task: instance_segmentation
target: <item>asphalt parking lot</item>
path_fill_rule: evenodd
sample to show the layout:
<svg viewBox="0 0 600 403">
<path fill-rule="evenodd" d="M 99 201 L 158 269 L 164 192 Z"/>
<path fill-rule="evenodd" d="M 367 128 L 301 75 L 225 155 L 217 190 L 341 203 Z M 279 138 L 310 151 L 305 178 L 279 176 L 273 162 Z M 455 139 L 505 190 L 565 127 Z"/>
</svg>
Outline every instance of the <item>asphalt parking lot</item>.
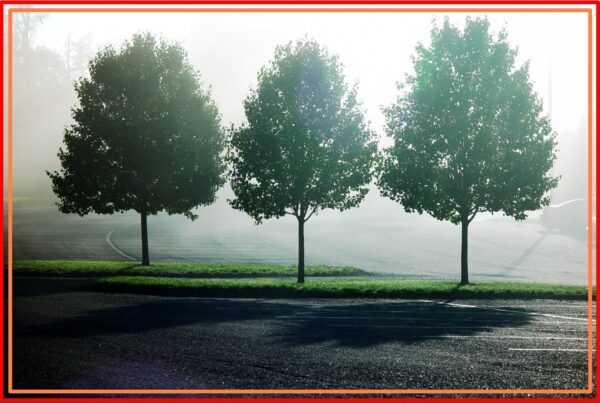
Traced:
<svg viewBox="0 0 600 403">
<path fill-rule="evenodd" d="M 585 301 L 511 300 L 464 301 L 304 299 L 300 300 L 177 298 L 124 294 L 106 294 L 95 291 L 91 279 L 14 278 L 14 334 L 13 387 L 18 390 L 127 389 L 167 389 L 200 390 L 316 389 L 325 392 L 333 390 L 424 390 L 439 389 L 582 390 L 588 386 L 588 335 L 587 306 Z"/>
</svg>

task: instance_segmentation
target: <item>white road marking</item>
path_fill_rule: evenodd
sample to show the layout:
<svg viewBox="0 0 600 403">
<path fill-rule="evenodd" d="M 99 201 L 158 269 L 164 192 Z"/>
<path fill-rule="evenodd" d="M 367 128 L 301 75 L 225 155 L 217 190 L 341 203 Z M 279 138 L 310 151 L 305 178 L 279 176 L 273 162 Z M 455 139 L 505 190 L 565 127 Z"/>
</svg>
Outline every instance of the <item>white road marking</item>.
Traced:
<svg viewBox="0 0 600 403">
<path fill-rule="evenodd" d="M 566 316 L 550 314 L 534 312 L 527 312 L 507 309 L 482 306 L 469 305 L 465 304 L 450 303 L 439 301 L 423 300 L 419 301 L 452 306 L 465 308 L 469 308 L 486 309 L 493 310 L 501 312 L 516 313 L 524 315 L 540 316 L 547 317 L 562 319 L 587 322 L 589 318 L 581 318 L 570 316 Z M 592 319 L 592 323 L 596 323 L 594 319 Z"/>
<path fill-rule="evenodd" d="M 403 320 L 424 321 L 428 322 L 432 321 L 432 317 L 416 316 L 396 316 L 392 315 L 384 316 L 343 316 L 307 315 L 304 313 L 301 312 L 293 314 L 279 315 L 273 319 L 295 319 L 299 320 L 310 319 L 321 319 L 325 320 L 336 319 L 372 319 L 395 320 L 401 321 Z M 216 310 L 238 311 L 242 311 L 250 309 L 254 310 L 277 311 L 288 310 L 288 307 L 265 307 L 249 308 L 217 307 Z M 448 319 L 453 322 L 492 322 L 496 324 L 503 322 L 496 319 L 486 319 L 480 318 L 474 319 L 454 318 Z M 587 324 L 583 322 L 553 321 L 548 320 L 546 321 L 535 321 L 534 324 L 545 325 L 558 325 L 562 324 L 583 325 Z M 328 309 L 318 308 L 318 312 L 334 312 L 347 313 L 338 309 Z M 414 311 L 406 310 L 387 311 L 384 313 L 417 313 Z M 382 311 L 361 311 L 361 313 L 366 313 L 370 312 L 379 313 L 383 312 Z M 436 313 L 446 314 L 447 312 L 440 311 Z M 349 313 L 353 312 L 347 311 Z"/>
<path fill-rule="evenodd" d="M 127 254 L 121 250 L 112 242 L 111 237 L 112 235 L 115 231 L 127 226 L 135 224 L 137 222 L 130 222 L 132 223 L 125 224 L 118 227 L 110 231 L 106 236 L 106 241 L 112 249 L 122 256 L 130 260 L 136 261 L 137 259 Z"/>
<path fill-rule="evenodd" d="M 477 329 L 483 331 L 492 331 L 497 329 L 510 330 L 522 330 L 521 328 L 513 327 L 499 327 L 494 325 L 480 326 L 432 326 L 410 325 L 384 325 L 372 324 L 374 325 L 366 324 L 331 324 L 332 327 L 362 327 L 399 328 L 403 328 L 410 329 L 414 328 L 421 329 Z M 588 331 L 585 329 L 559 329 L 563 332 L 575 332 L 579 333 Z M 535 331 L 556 331 L 556 328 L 538 329 Z M 289 319 L 303 319 L 305 318 L 300 318 L 286 317 Z"/>
<path fill-rule="evenodd" d="M 547 308 L 550 306 L 546 305 L 534 305 L 521 304 L 512 306 L 502 305 L 486 305 L 486 307 L 497 308 Z M 561 305 L 560 307 L 561 309 L 566 308 L 581 309 L 585 309 L 587 310 L 588 305 Z"/>
<path fill-rule="evenodd" d="M 542 348 L 510 348 L 507 350 L 512 351 L 548 351 L 569 352 L 588 352 L 588 350 L 586 349 L 562 349 Z M 595 350 L 596 349 L 591 350 L 594 352 Z"/>
<path fill-rule="evenodd" d="M 397 320 L 400 321 L 404 320 L 423 321 L 430 322 L 437 318 L 412 317 L 402 316 L 322 316 L 324 315 L 315 316 L 300 314 L 293 315 L 278 315 L 275 319 L 289 319 L 296 320 L 315 319 L 330 320 L 349 319 L 347 320 L 362 319 L 385 320 L 393 321 Z M 502 323 L 502 321 L 486 319 L 449 319 L 453 322 L 490 322 L 494 324 L 492 326 L 497 327 L 498 323 Z M 561 321 L 536 321 L 535 324 L 557 325 L 558 324 L 574 324 L 576 323 Z M 579 329 L 571 329 L 574 331 L 587 331 L 586 327 Z M 269 308 L 272 310 L 282 310 L 279 308 Z M 223 310 L 228 308 L 219 308 Z M 580 323 L 578 322 L 575 324 L 579 325 Z M 585 323 L 580 324 L 585 325 Z"/>
<path fill-rule="evenodd" d="M 488 336 L 484 335 L 444 335 L 440 336 L 424 336 L 427 337 L 431 337 L 435 338 L 439 337 L 446 338 L 480 338 L 503 339 L 514 339 L 537 340 L 576 340 L 580 341 L 584 340 L 587 341 L 587 338 L 564 337 L 544 336 L 504 336 L 492 335 Z"/>
<path fill-rule="evenodd" d="M 502 339 L 513 339 L 536 340 L 576 340 L 578 341 L 587 340 L 587 338 L 571 337 L 543 336 L 523 336 L 501 335 L 434 335 L 429 336 L 418 336 L 418 338 L 479 338 Z M 368 327 L 383 328 L 393 328 L 398 327 L 393 325 L 350 325 L 329 325 L 332 327 L 349 327 L 364 328 Z"/>
<path fill-rule="evenodd" d="M 441 314 L 445 316 L 450 315 L 464 315 L 468 313 L 462 311 L 458 311 L 450 312 L 442 310 L 436 311 L 430 310 L 423 312 L 418 309 L 411 310 L 410 308 L 405 310 L 375 311 L 369 311 L 361 310 L 360 313 L 406 313 L 417 314 L 422 313 L 428 315 L 437 314 Z M 496 312 L 478 312 L 474 311 L 469 313 L 471 316 L 476 315 L 489 317 L 497 315 L 500 316 L 514 316 L 533 315 L 537 314 L 542 315 L 550 315 L 552 314 L 536 313 L 520 311 Z M 577 318 L 571 316 L 562 318 L 572 319 L 574 318 L 582 320 L 584 318 Z M 336 310 L 328 310 L 331 312 L 336 312 Z M 582 314 L 579 316 L 588 315 L 586 314 Z M 326 310 L 321 310 L 319 311 L 323 312 Z M 492 309 L 496 311 L 498 309 Z"/>
</svg>

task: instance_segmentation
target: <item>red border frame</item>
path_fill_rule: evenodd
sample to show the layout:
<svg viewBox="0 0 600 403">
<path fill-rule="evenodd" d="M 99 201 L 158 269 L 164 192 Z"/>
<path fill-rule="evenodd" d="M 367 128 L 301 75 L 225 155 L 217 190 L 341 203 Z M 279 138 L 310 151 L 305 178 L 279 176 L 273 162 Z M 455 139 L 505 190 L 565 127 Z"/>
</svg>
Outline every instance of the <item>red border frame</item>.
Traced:
<svg viewBox="0 0 600 403">
<path fill-rule="evenodd" d="M 163 0 L 131 0 L 127 1 L 111 0 L 59 0 L 55 1 L 51 0 L 3 0 L 2 4 L 39 4 L 62 5 L 71 4 L 84 5 L 107 4 L 140 5 L 148 4 L 151 5 L 180 5 L 184 4 L 205 5 L 323 5 L 428 5 L 470 5 L 475 4 L 512 5 L 516 4 L 521 5 L 596 5 L 599 1 L 591 0 L 572 1 L 558 0 L 533 0 L 529 1 L 523 0 L 488 1 L 468 0 L 424 0 L 420 1 L 376 0 L 371 1 L 359 0 L 251 0 L 244 1 L 242 0 L 234 0 L 230 1 L 224 0 L 175 0 L 171 1 Z"/>
<path fill-rule="evenodd" d="M 126 1 L 112 0 L 30 0 L 0 0 L 4 16 L 6 9 L 5 5 L 20 5 L 24 4 L 41 5 L 110 5 L 118 4 L 136 6 L 143 5 L 309 5 L 469 5 L 529 5 L 533 6 L 548 5 L 593 5 L 592 11 L 595 15 L 597 23 L 600 13 L 597 0 L 568 1 L 560 0 L 533 0 L 529 1 L 511 0 L 500 1 L 488 0 L 479 1 L 475 0 L 454 1 L 450 0 L 415 0 L 411 1 L 383 0 L 366 1 L 356 0 L 250 0 L 246 1 L 238 0 L 229 1 L 225 0 L 130 0 Z M 101 397 L 83 398 L 67 398 L 53 397 L 31 398 L 9 397 L 5 396 L 6 380 L 5 365 L 6 359 L 4 346 L 5 338 L 5 324 L 6 318 L 4 314 L 0 319 L 0 340 L 3 346 L 0 356 L 2 363 L 0 367 L 0 377 L 3 387 L 0 401 L 13 402 L 100 402 L 108 401 L 131 402 L 235 402 L 239 401 L 258 402 L 301 402 L 305 401 L 316 402 L 406 402 L 418 400 L 428 402 L 448 401 L 459 402 L 493 402 L 497 401 L 518 402 L 526 401 L 537 402 L 560 402 L 565 401 L 600 402 L 600 395 L 596 387 L 595 397 L 580 397 L 557 398 L 545 397 L 537 398 L 515 397 L 505 398 L 501 397 L 491 398 L 455 398 L 451 397 L 439 398 L 413 398 L 409 397 L 393 398 L 336 398 L 301 397 L 287 398 L 280 397 L 258 398 L 228 397 L 196 398 L 192 397 L 164 398 L 140 397 L 128 398 L 124 397 L 108 398 Z M 4 313 L 6 296 L 5 291 L 6 284 L 3 274 L 0 278 L 0 309 Z M 3 129 L 7 119 L 4 113 L 5 68 L 3 62 L 0 68 L 3 78 L 1 86 L 3 94 L 0 104 L 3 109 L 2 119 Z M 592 175 L 588 182 L 595 185 L 597 190 L 600 181 L 597 175 L 598 165 L 597 161 L 592 167 Z M 592 50 L 596 52 L 595 61 L 597 70 L 598 54 L 598 40 L 600 36 L 596 28 L 595 43 Z M 589 112 L 596 112 L 596 120 L 600 108 L 597 103 L 593 111 L 594 94 L 591 94 Z M 4 60 L 5 23 L 3 18 L 2 23 L 2 42 L 0 46 Z M 1 170 L 4 174 L 4 141 L 0 145 L 2 166 Z M 596 79 L 596 97 L 600 87 L 594 70 L 590 74 L 590 80 Z M 592 133 L 598 126 L 596 122 L 594 127 L 593 117 L 588 120 Z M 596 269 L 596 284 L 600 284 L 600 273 Z M 597 382 L 600 371 L 596 363 L 595 373 Z M 596 134 L 596 157 L 600 150 Z M 4 202 L 0 209 L 4 225 Z M 0 258 L 5 259 L 4 246 L 0 252 Z M 6 241 L 2 232 L 0 238 L 2 245 Z M 5 183 L 3 174 L 0 181 L 4 188 Z M 595 345 L 597 352 L 599 343 L 597 338 Z M 590 158 L 592 154 L 592 146 L 588 151 Z M 596 304 L 600 301 L 597 293 Z M 597 174 L 593 184 L 593 174 Z M 597 199 L 596 208 L 600 205 Z M 589 86 L 593 88 L 593 80 Z"/>
</svg>

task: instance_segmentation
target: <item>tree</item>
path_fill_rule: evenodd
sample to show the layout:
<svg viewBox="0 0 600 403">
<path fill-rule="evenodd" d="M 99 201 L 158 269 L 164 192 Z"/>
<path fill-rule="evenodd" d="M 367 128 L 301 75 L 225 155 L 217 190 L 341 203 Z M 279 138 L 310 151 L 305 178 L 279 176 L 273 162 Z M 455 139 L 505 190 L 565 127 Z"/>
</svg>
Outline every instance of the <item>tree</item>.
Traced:
<svg viewBox="0 0 600 403">
<path fill-rule="evenodd" d="M 385 152 L 378 170 L 378 185 L 384 195 L 402 204 L 407 212 L 428 213 L 439 220 L 446 220 L 462 226 L 461 269 L 461 284 L 468 284 L 468 226 L 479 212 L 501 212 L 518 220 L 525 220 L 527 211 L 539 209 L 549 203 L 548 191 L 556 186 L 558 180 L 548 173 L 555 159 L 555 135 L 529 80 L 527 63 L 519 67 L 515 66 L 516 50 L 510 47 L 504 29 L 494 39 L 487 19 L 467 19 L 463 33 L 446 20 L 441 29 L 434 25 L 429 48 L 419 44 L 413 57 L 414 75 L 407 77 L 407 85 L 394 104 L 385 109 L 386 132 L 395 142 Z"/>
<path fill-rule="evenodd" d="M 52 180 L 53 189 L 60 200 L 57 204 L 62 212 L 83 215 L 90 213 L 107 214 L 134 210 L 141 215 L 142 249 L 142 265 L 149 265 L 147 217 L 164 210 L 169 214 L 182 214 L 193 220 L 197 217 L 191 210 L 198 206 L 213 203 L 217 189 L 224 183 L 223 175 L 225 168 L 221 155 L 225 145 L 218 111 L 208 92 L 203 91 L 197 74 L 187 60 L 185 52 L 180 45 L 159 41 L 149 34 L 137 34 L 119 49 L 109 46 L 100 51 L 89 64 L 89 78 L 83 78 L 75 85 L 79 103 L 71 112 L 75 123 L 65 129 L 64 140 L 66 150 L 61 148 L 58 154 L 62 167 L 61 172 L 48 173 Z"/>
<path fill-rule="evenodd" d="M 289 215 L 296 217 L 298 224 L 298 283 L 304 283 L 304 224 L 313 215 L 324 209 L 344 210 L 356 206 L 362 201 L 368 190 L 376 148 L 372 131 L 368 128 L 356 96 L 356 85 L 349 89 L 344 82 L 342 67 L 337 58 L 313 41 L 306 40 L 277 47 L 273 61 L 259 72 L 257 86 L 245 100 L 244 107 L 248 123 L 232 131 L 229 156 L 231 185 L 236 198 L 229 203 L 234 207 L 249 214 L 259 224 L 264 219 Z"/>
</svg>

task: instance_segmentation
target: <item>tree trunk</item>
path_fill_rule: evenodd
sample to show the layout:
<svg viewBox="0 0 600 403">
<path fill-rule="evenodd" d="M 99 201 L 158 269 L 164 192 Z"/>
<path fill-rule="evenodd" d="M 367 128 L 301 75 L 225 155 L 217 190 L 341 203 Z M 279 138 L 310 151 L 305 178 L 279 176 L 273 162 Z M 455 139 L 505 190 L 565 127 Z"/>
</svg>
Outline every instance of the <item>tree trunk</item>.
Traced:
<svg viewBox="0 0 600 403">
<path fill-rule="evenodd" d="M 148 246 L 148 242 L 147 219 L 147 215 L 144 211 L 141 215 L 141 225 L 142 247 L 142 266 L 149 266 L 150 264 Z"/>
<path fill-rule="evenodd" d="M 461 280 L 460 284 L 465 285 L 469 283 L 468 276 L 468 227 L 469 223 L 468 219 L 463 219 L 461 225 L 462 232 L 461 255 Z"/>
<path fill-rule="evenodd" d="M 298 220 L 298 277 L 297 282 L 301 284 L 304 283 L 304 219 L 299 217 Z"/>
</svg>

